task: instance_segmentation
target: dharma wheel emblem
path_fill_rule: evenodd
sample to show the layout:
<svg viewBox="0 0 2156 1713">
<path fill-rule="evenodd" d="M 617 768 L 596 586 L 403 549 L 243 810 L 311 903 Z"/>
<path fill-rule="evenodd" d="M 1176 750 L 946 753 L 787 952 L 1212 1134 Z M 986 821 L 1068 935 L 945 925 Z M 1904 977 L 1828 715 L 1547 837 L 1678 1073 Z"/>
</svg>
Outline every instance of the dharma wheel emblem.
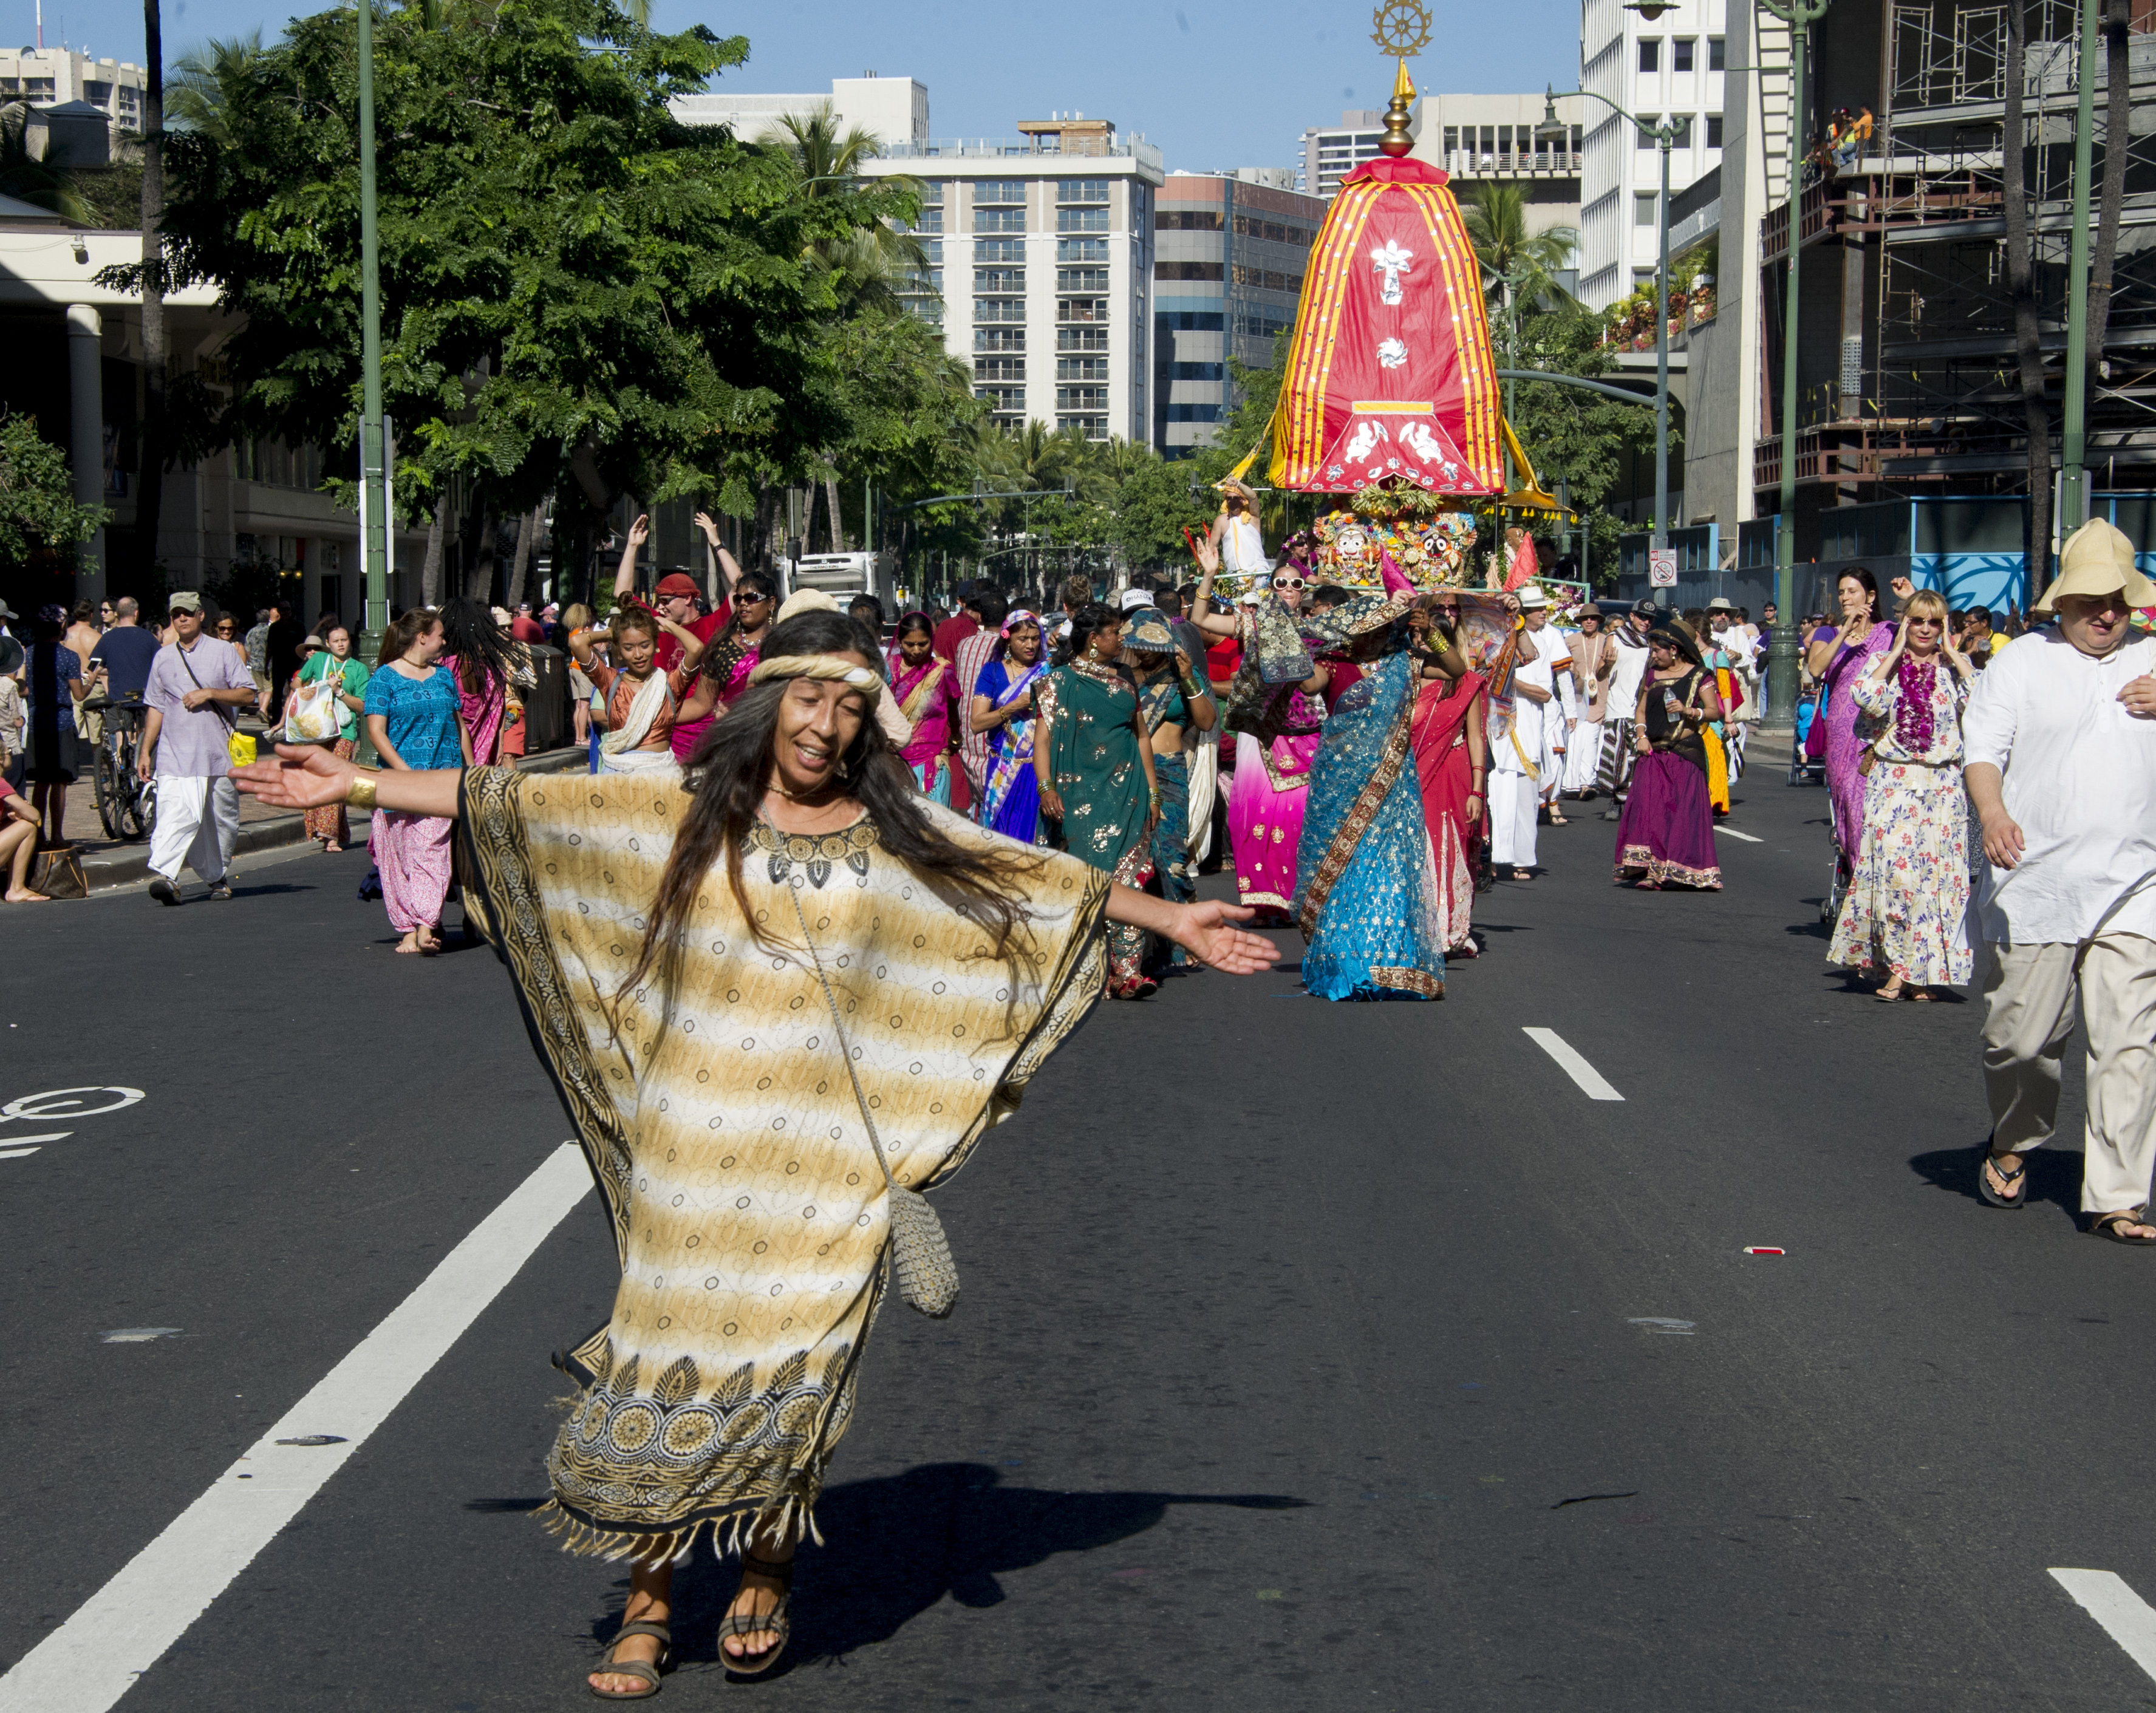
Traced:
<svg viewBox="0 0 2156 1713">
<path fill-rule="evenodd" d="M 1419 54 L 1430 40 L 1430 13 L 1418 0 L 1384 0 L 1373 12 L 1373 42 L 1385 53 L 1400 61 Z"/>
</svg>

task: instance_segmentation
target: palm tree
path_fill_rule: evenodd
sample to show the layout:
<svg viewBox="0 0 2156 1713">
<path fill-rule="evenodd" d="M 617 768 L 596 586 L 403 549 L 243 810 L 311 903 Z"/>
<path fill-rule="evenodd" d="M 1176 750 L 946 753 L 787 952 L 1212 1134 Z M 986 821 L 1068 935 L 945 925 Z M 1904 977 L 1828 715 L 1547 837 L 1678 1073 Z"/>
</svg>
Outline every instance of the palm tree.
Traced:
<svg viewBox="0 0 2156 1713">
<path fill-rule="evenodd" d="M 1464 223 L 1480 265 L 1486 274 L 1506 285 L 1508 305 L 1515 300 L 1545 307 L 1573 303 L 1572 295 L 1557 284 L 1556 275 L 1568 266 L 1579 239 L 1577 228 L 1556 226 L 1537 233 L 1528 233 L 1523 194 L 1518 186 L 1486 182 L 1476 186 L 1472 203 L 1464 213 Z"/>
<path fill-rule="evenodd" d="M 255 75 L 265 53 L 259 28 L 246 35 L 226 40 L 213 39 L 182 54 L 174 64 L 166 87 L 166 113 L 169 126 L 200 132 L 224 147 L 233 141 L 228 114 L 234 93 Z"/>
</svg>

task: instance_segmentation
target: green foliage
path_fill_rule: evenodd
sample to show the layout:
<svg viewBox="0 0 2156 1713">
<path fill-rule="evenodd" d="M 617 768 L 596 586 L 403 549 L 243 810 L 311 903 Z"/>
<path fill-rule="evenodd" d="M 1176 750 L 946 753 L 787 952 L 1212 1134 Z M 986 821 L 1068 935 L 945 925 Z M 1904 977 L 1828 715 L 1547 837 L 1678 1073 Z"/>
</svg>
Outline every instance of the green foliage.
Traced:
<svg viewBox="0 0 2156 1713">
<path fill-rule="evenodd" d="M 142 167 L 140 160 L 117 159 L 104 167 L 72 168 L 68 174 L 71 186 L 85 208 L 87 222 L 99 229 L 136 232 L 141 226 Z"/>
<path fill-rule="evenodd" d="M 167 131 L 198 131 L 226 147 L 237 142 L 227 110 L 228 92 L 246 86 L 258 79 L 265 52 L 259 28 L 245 37 L 209 42 L 182 55 L 167 73 L 163 89 L 163 112 Z"/>
<path fill-rule="evenodd" d="M 30 156 L 26 131 L 30 109 L 27 102 L 10 101 L 0 105 L 0 194 L 87 224 L 91 218 L 90 210 L 74 187 L 70 172 Z"/>
<path fill-rule="evenodd" d="M 105 507 L 76 504 L 68 459 L 62 449 L 41 438 L 35 418 L 0 410 L 0 566 L 21 568 L 42 550 L 67 557 L 74 548 L 88 541 L 108 519 Z"/>
<path fill-rule="evenodd" d="M 745 38 L 651 33 L 610 0 L 449 0 L 383 13 L 374 33 L 385 408 L 398 426 L 399 507 L 419 516 L 453 479 L 478 503 L 509 513 L 556 492 L 558 519 L 589 490 L 571 464 L 611 496 L 697 495 L 739 516 L 754 512 L 758 490 L 819 474 L 855 436 L 860 397 L 843 365 L 868 349 L 860 338 L 834 336 L 845 284 L 824 249 L 912 211 L 904 189 L 857 180 L 803 197 L 790 156 L 675 121 L 665 103 L 747 58 Z M 295 20 L 272 48 L 211 53 L 201 61 L 198 126 L 169 141 L 167 224 L 175 281 L 211 280 L 243 326 L 226 349 L 233 396 L 193 395 L 214 419 L 186 429 L 198 445 L 272 435 L 347 449 L 332 467 L 350 467 L 361 389 L 355 13 L 341 9 Z M 894 391 L 889 364 L 866 377 L 873 444 L 952 397 L 956 377 L 934 365 Z M 922 354 L 894 330 L 901 353 Z"/>
</svg>

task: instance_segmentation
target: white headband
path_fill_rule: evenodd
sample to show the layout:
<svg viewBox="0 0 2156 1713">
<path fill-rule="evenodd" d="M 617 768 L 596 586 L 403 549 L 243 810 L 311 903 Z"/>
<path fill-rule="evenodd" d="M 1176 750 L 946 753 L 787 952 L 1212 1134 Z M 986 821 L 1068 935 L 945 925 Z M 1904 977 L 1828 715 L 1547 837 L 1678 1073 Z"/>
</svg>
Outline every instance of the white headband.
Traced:
<svg viewBox="0 0 2156 1713">
<path fill-rule="evenodd" d="M 773 657 L 762 659 L 750 671 L 750 685 L 776 680 L 803 678 L 839 682 L 875 693 L 875 713 L 880 729 L 895 745 L 902 746 L 912 736 L 912 726 L 901 712 L 887 682 L 877 672 L 834 654 L 813 654 Z"/>
</svg>

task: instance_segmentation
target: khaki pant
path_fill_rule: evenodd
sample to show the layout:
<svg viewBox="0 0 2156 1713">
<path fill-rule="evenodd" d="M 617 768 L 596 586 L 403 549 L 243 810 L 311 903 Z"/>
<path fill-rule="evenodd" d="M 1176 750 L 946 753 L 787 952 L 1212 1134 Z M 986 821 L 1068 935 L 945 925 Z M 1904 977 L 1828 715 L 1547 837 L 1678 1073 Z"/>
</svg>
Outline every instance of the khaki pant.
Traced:
<svg viewBox="0 0 2156 1713">
<path fill-rule="evenodd" d="M 2024 1152 L 2049 1141 L 2056 1124 L 2063 1051 L 2071 1032 L 2077 996 L 2088 1040 L 2083 1212 L 2112 1212 L 2147 1204 L 2156 1157 L 2156 941 L 2133 934 L 2104 933 L 2081 943 L 1993 947 L 1995 961 L 1986 981 L 1983 1058 L 1995 1151 Z"/>
</svg>

